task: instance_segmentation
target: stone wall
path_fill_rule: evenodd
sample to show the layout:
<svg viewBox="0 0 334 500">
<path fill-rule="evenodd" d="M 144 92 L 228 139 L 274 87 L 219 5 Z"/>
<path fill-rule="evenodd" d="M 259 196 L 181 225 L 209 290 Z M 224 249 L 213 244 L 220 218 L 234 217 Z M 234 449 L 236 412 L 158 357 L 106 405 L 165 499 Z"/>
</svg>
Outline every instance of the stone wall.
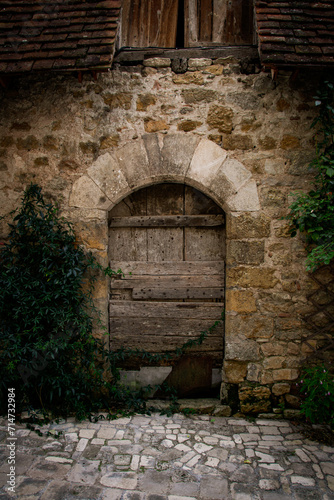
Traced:
<svg viewBox="0 0 334 500">
<path fill-rule="evenodd" d="M 310 126 L 315 115 L 313 83 L 302 74 L 292 82 L 290 73 L 280 73 L 274 82 L 269 74 L 248 66 L 247 74 L 241 73 L 244 66 L 233 58 L 221 59 L 189 59 L 186 73 L 173 73 L 170 59 L 147 59 L 144 65 L 124 67 L 118 65 L 109 73 L 98 75 L 97 81 L 87 74 L 80 84 L 74 75 L 39 75 L 14 79 L 7 89 L 1 91 L 0 144 L 0 213 L 4 216 L 17 206 L 25 186 L 31 182 L 38 183 L 49 198 L 58 203 L 63 214 L 73 221 L 80 241 L 97 256 L 101 263 L 107 264 L 108 210 L 135 189 L 154 183 L 168 181 L 187 182 L 211 197 L 225 209 L 227 222 L 226 331 L 222 397 L 229 399 L 237 389 L 243 412 L 266 411 L 279 403 L 296 405 L 292 388 L 299 375 L 300 362 L 309 352 L 302 339 L 305 328 L 301 317 L 309 308 L 306 296 L 314 286 L 305 271 L 305 250 L 301 239 L 289 237 L 284 217 L 295 189 L 308 189 L 312 177 L 307 166 L 314 155 L 315 147 Z M 96 300 L 107 324 L 107 282 L 101 277 L 96 288 Z M 1 237 L 6 238 L 6 225 L 2 222 Z"/>
</svg>

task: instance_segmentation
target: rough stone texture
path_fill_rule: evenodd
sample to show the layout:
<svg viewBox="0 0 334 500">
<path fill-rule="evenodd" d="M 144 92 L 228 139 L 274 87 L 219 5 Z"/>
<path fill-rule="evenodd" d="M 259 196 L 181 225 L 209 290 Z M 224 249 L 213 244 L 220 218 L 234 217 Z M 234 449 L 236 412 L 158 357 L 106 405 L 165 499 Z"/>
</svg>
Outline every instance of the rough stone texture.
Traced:
<svg viewBox="0 0 334 500">
<path fill-rule="evenodd" d="M 269 237 L 271 232 L 270 229 L 271 222 L 271 218 L 262 213 L 256 216 L 248 213 L 242 214 L 233 214 L 233 212 L 227 221 L 227 230 L 229 234 L 231 239 L 254 238 L 262 238 Z"/>
<path fill-rule="evenodd" d="M 17 453 L 15 496 L 8 491 L 7 476 L 9 469 L 6 455 L 0 458 L 0 495 L 3 499 L 16 498 L 31 500 L 95 499 L 104 500 L 240 500 L 251 499 L 272 500 L 293 498 L 297 500 L 311 499 L 328 500 L 333 497 L 334 459 L 334 448 L 307 438 L 302 434 L 304 424 L 296 425 L 296 410 L 288 410 L 294 421 L 290 422 L 274 414 L 267 414 L 271 419 L 258 418 L 248 419 L 195 413 L 188 416 L 177 413 L 168 416 L 155 413 L 93 423 L 88 421 L 77 422 L 72 418 L 63 422 L 45 424 L 40 427 L 41 437 L 26 429 L 24 423 L 16 423 L 17 447 L 25 450 L 25 454 Z M 239 391 L 242 407 L 265 408 L 271 391 L 267 388 L 243 384 Z M 73 436 L 84 435 L 85 446 L 68 447 L 66 428 Z M 7 422 L 0 418 L 0 445 L 5 448 L 7 441 Z M 50 449 L 48 433 L 56 433 L 60 435 L 57 440 L 57 449 Z M 106 444 L 105 439 L 96 439 L 95 435 L 113 436 L 112 445 Z"/>
<path fill-rule="evenodd" d="M 169 181 L 190 184 L 214 199 L 226 211 L 227 271 L 226 335 L 230 348 L 237 352 L 233 337 L 238 338 L 240 359 L 226 359 L 224 369 L 228 383 L 238 384 L 247 379 L 272 386 L 275 398 L 286 394 L 298 371 L 301 357 L 312 352 L 299 342 L 306 328 L 299 316 L 308 308 L 304 298 L 312 288 L 304 268 L 305 251 L 302 240 L 289 238 L 286 223 L 280 219 L 287 213 L 292 191 L 309 189 L 313 173 L 307 168 L 315 153 L 310 127 L 316 112 L 313 99 L 317 86 L 302 71 L 291 87 L 286 74 L 280 73 L 274 82 L 268 72 L 243 74 L 236 58 L 228 57 L 215 60 L 196 59 L 188 62 L 189 70 L 182 74 L 173 73 L 170 58 L 149 58 L 142 65 L 113 68 L 109 73 L 99 74 L 96 81 L 87 73 L 80 84 L 72 75 L 41 74 L 24 78 L 16 77 L 12 87 L 0 90 L 1 117 L 0 122 L 0 215 L 7 215 L 16 207 L 24 189 L 31 181 L 39 184 L 50 199 L 58 202 L 62 214 L 74 222 L 79 241 L 95 252 L 101 262 L 108 262 L 107 226 L 108 210 L 134 190 L 159 182 Z M 106 281 L 97 282 L 96 295 L 107 319 L 108 294 Z M 255 352 L 260 352 L 260 359 L 245 360 L 245 347 L 250 340 Z M 5 221 L 0 220 L 0 237 L 5 240 L 8 230 Z"/>
<path fill-rule="evenodd" d="M 239 389 L 240 408 L 243 413 L 254 413 L 267 412 L 271 406 L 270 400 L 269 399 L 271 395 L 270 389 L 266 387 L 260 387 L 244 386 Z"/>
</svg>

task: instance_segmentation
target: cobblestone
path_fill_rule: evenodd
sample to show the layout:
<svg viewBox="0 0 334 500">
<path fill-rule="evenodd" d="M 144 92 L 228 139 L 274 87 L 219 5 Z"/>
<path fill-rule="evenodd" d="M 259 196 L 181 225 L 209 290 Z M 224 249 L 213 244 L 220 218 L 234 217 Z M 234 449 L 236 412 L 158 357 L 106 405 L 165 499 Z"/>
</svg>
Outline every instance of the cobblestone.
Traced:
<svg viewBox="0 0 334 500">
<path fill-rule="evenodd" d="M 6 420 L 0 419 L 0 499 L 47 500 L 172 500 L 334 500 L 334 448 L 305 438 L 300 431 L 300 426 L 287 421 L 258 419 L 251 423 L 243 419 L 220 417 L 212 419 L 205 415 L 194 415 L 187 417 L 180 414 L 169 416 L 154 414 L 149 416 L 137 415 L 112 421 L 86 422 L 77 423 L 71 418 L 68 422 L 52 423 L 39 428 L 42 436 L 26 428 L 24 424 L 16 424 L 16 462 L 15 493 L 9 492 L 7 483 L 9 470 L 7 445 L 8 441 Z"/>
</svg>

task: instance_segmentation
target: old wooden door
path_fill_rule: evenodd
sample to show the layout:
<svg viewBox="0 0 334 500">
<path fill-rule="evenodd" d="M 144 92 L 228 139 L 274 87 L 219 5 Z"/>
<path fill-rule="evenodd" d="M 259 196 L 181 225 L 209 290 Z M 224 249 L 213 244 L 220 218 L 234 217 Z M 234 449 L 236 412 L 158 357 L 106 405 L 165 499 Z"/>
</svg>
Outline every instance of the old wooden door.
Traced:
<svg viewBox="0 0 334 500">
<path fill-rule="evenodd" d="M 136 192 L 126 198 L 111 211 L 109 223 L 109 247 L 110 265 L 114 270 L 121 269 L 126 276 L 120 275 L 111 281 L 110 300 L 110 335 L 111 349 L 127 348 L 144 349 L 153 354 L 181 347 L 187 340 L 196 338 L 221 318 L 224 305 L 224 268 L 225 246 L 224 216 L 222 210 L 210 199 L 195 189 L 184 185 L 167 183 L 146 188 Z M 173 384 L 180 385 L 179 393 L 183 394 L 181 386 L 211 385 L 212 368 L 221 367 L 223 354 L 223 326 L 222 321 L 201 345 L 192 347 L 183 359 L 173 356 L 169 363 L 173 366 L 173 372 L 169 378 L 177 377 Z M 125 363 L 126 368 L 137 368 L 150 363 L 134 357 Z M 178 381 L 178 370 L 182 375 L 183 382 Z"/>
</svg>

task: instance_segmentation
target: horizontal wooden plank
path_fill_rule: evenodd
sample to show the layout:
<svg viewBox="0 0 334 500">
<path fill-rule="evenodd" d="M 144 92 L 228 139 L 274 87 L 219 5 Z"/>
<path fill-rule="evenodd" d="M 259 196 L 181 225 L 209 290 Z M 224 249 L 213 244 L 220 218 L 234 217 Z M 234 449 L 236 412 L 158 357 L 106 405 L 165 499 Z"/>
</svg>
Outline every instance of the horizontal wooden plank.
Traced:
<svg viewBox="0 0 334 500">
<path fill-rule="evenodd" d="M 121 48 L 114 57 L 114 62 L 131 62 L 135 63 L 140 62 L 147 58 L 156 57 L 163 57 L 173 59 L 178 59 L 183 58 L 187 59 L 192 58 L 219 58 L 234 57 L 242 60 L 245 59 L 259 60 L 257 45 L 252 45 L 220 47 L 203 47 L 175 49 L 153 48 Z"/>
<path fill-rule="evenodd" d="M 168 337 L 168 343 L 166 343 L 166 338 L 161 337 L 141 336 L 140 341 L 133 337 L 128 337 L 124 338 L 124 335 L 119 337 L 121 338 L 113 337 L 110 341 L 111 349 L 116 350 L 122 348 L 136 349 L 136 348 L 145 350 L 152 353 L 160 353 L 176 349 L 182 346 L 184 342 L 183 337 Z M 212 354 L 217 357 L 222 357 L 223 353 L 222 343 L 222 339 L 215 338 L 215 342 L 210 343 L 212 344 L 204 343 L 199 346 L 194 346 L 185 351 L 189 354 L 199 353 L 202 354 Z"/>
<path fill-rule="evenodd" d="M 150 215 L 148 216 L 113 217 L 109 221 L 109 227 L 206 227 L 221 226 L 224 222 L 224 215 L 168 215 L 158 216 Z"/>
<path fill-rule="evenodd" d="M 144 276 L 149 275 L 153 276 L 166 275 L 192 275 L 197 276 L 206 275 L 210 276 L 215 275 L 224 275 L 225 264 L 224 261 L 172 261 L 156 262 L 122 261 L 110 261 L 109 266 L 116 271 L 121 269 L 128 279 L 130 271 L 133 276 Z"/>
<path fill-rule="evenodd" d="M 220 319 L 223 308 L 221 303 L 213 303 L 209 302 L 205 303 L 191 302 L 186 303 L 176 302 L 156 302 L 134 301 L 114 301 L 110 300 L 110 317 L 127 317 L 140 318 L 140 320 L 145 317 L 166 318 L 194 318 L 211 319 L 213 322 Z"/>
<path fill-rule="evenodd" d="M 132 294 L 133 300 L 155 299 L 153 300 L 175 299 L 222 299 L 224 296 L 224 288 L 204 287 L 199 288 L 179 287 L 162 288 L 158 287 L 153 288 L 149 287 L 143 287 L 141 288 L 134 288 Z"/>
<path fill-rule="evenodd" d="M 186 319 L 182 318 L 166 318 L 162 320 L 158 318 L 142 318 L 140 322 L 135 318 L 117 317 L 110 317 L 110 333 L 111 337 L 124 338 L 124 332 L 127 332 L 126 336 L 132 337 L 137 339 L 140 343 L 141 335 L 165 338 L 164 343 L 167 338 L 175 336 L 183 339 L 181 344 L 192 338 L 197 338 L 202 331 L 208 331 L 210 327 L 215 323 L 211 320 Z M 210 332 L 204 342 L 209 343 L 213 337 L 219 338 L 222 343 L 224 327 L 222 321 Z"/>
<path fill-rule="evenodd" d="M 224 285 L 224 274 L 208 275 L 192 275 L 188 276 L 180 275 L 174 275 L 170 276 L 168 275 L 152 276 L 150 275 L 146 276 L 130 275 L 128 274 L 120 279 L 112 279 L 110 286 L 111 290 L 130 288 L 130 289 L 137 288 L 175 288 L 182 287 L 180 288 L 223 287 Z"/>
</svg>

